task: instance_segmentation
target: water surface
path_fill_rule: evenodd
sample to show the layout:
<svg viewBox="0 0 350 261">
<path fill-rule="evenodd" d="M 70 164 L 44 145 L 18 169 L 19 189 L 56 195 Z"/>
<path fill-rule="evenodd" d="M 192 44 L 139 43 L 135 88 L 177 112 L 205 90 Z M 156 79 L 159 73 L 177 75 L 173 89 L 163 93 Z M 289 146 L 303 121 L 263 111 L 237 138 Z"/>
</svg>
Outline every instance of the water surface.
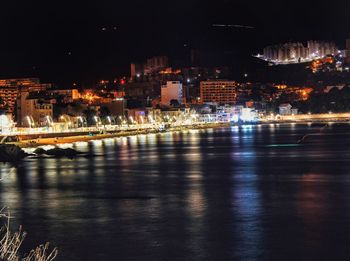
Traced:
<svg viewBox="0 0 350 261">
<path fill-rule="evenodd" d="M 171 260 L 349 260 L 350 232 L 350 125 L 332 125 L 324 130 L 323 125 L 272 124 L 261 126 L 251 126 L 134 136 L 75 144 L 76 149 L 89 153 L 92 157 L 80 157 L 74 160 L 46 158 L 42 159 L 27 159 L 17 166 L 1 165 L 1 173 L 4 178 L 0 185 L 0 205 L 9 206 L 15 219 L 13 225 L 22 224 L 28 233 L 24 246 L 24 250 L 42 242 L 49 241 L 59 248 L 58 260 L 152 260 L 156 261 Z M 305 134 L 309 134 L 301 144 L 297 143 Z"/>
</svg>

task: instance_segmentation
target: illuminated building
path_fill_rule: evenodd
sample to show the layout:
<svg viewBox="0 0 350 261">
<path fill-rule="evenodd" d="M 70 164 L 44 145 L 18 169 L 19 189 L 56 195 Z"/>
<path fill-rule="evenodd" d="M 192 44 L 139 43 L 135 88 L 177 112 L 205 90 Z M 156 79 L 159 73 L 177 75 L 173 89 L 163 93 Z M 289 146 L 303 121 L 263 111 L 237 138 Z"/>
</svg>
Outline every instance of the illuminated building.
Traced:
<svg viewBox="0 0 350 261">
<path fill-rule="evenodd" d="M 322 58 L 326 56 L 327 55 L 335 55 L 338 51 L 337 47 L 336 47 L 335 43 L 331 42 L 313 41 L 308 41 L 307 43 L 309 55 L 310 58 Z"/>
<path fill-rule="evenodd" d="M 14 113 L 14 110 L 17 97 L 18 93 L 18 88 L 16 87 L 1 87 L 0 85 L 0 98 L 4 109 L 9 113 Z"/>
<path fill-rule="evenodd" d="M 62 96 L 64 101 L 65 102 L 69 103 L 81 98 L 81 96 L 78 90 L 76 89 L 49 89 L 51 90 L 47 90 L 47 94 L 55 96 Z"/>
<path fill-rule="evenodd" d="M 18 79 L 0 79 L 0 86 L 6 87 L 10 87 L 27 86 L 31 86 L 35 85 L 40 84 L 40 79 L 38 78 L 20 78 Z"/>
<path fill-rule="evenodd" d="M 337 85 L 333 85 L 324 87 L 323 92 L 325 93 L 329 93 L 333 88 L 337 88 L 339 91 L 343 89 L 346 85 L 344 84 L 341 84 Z"/>
<path fill-rule="evenodd" d="M 308 41 L 306 47 L 300 42 L 280 44 L 281 45 L 274 45 L 265 47 L 263 51 L 263 55 L 257 55 L 256 57 L 274 64 L 287 64 L 294 63 L 309 62 L 315 59 L 323 58 L 328 55 L 334 55 L 339 52 L 334 42 L 320 41 Z"/>
<path fill-rule="evenodd" d="M 18 79 L 0 79 L 0 97 L 5 108 L 7 112 L 13 114 L 15 111 L 15 106 L 18 95 L 20 91 L 24 88 L 31 92 L 38 91 L 42 91 L 47 89 L 51 87 L 51 84 L 44 84 L 40 83 L 40 79 L 36 78 L 20 78 Z"/>
<path fill-rule="evenodd" d="M 161 104 L 164 105 L 169 106 L 172 100 L 177 100 L 181 105 L 183 96 L 182 95 L 182 87 L 183 89 L 182 83 L 181 83 L 178 81 L 168 81 L 166 84 L 161 87 Z"/>
<path fill-rule="evenodd" d="M 308 52 L 307 48 L 304 47 L 302 43 L 296 42 L 298 43 L 288 43 L 280 45 L 270 46 L 264 48 L 263 53 L 263 58 L 269 61 L 275 61 L 286 62 L 292 60 L 304 60 L 307 58 Z"/>
<path fill-rule="evenodd" d="M 111 116 L 117 116 L 121 115 L 123 116 L 125 111 L 126 105 L 126 100 L 123 98 L 116 98 L 115 100 L 109 103 L 101 104 L 101 106 L 107 107 L 109 111 Z"/>
<path fill-rule="evenodd" d="M 130 72 L 131 78 L 138 77 L 142 75 L 149 75 L 157 73 L 163 70 L 164 69 L 169 67 L 169 63 L 168 58 L 167 56 L 157 56 L 147 59 L 147 62 L 143 64 L 131 63 L 130 68 Z"/>
<path fill-rule="evenodd" d="M 82 95 L 79 97 L 83 100 L 91 104 L 92 103 L 97 102 L 95 101 L 100 99 L 100 97 L 93 92 L 94 91 L 90 89 L 86 89 Z"/>
<path fill-rule="evenodd" d="M 347 39 L 346 42 L 346 48 L 345 53 L 346 57 L 345 61 L 348 63 L 350 63 L 350 39 Z"/>
<path fill-rule="evenodd" d="M 130 74 L 132 78 L 136 77 L 140 77 L 143 73 L 143 66 L 140 64 L 135 63 L 131 63 L 130 68 Z"/>
<path fill-rule="evenodd" d="M 26 87 L 27 88 L 31 91 L 42 91 L 52 87 L 52 85 L 50 84 L 46 84 L 40 83 L 40 79 L 38 78 L 20 78 L 18 79 L 0 79 L 0 86 L 3 87 L 11 87 L 22 88 Z"/>
<path fill-rule="evenodd" d="M 282 115 L 291 115 L 292 113 L 292 106 L 288 103 L 284 103 L 286 104 L 280 104 L 279 109 L 279 114 Z"/>
<path fill-rule="evenodd" d="M 272 100 L 279 99 L 282 95 L 286 98 L 287 98 L 289 102 L 302 101 L 309 100 L 310 96 L 314 89 L 310 87 L 301 86 L 289 86 L 281 84 L 277 85 L 274 85 L 275 90 L 272 96 L 270 96 L 270 99 L 266 99 L 271 101 Z"/>
<path fill-rule="evenodd" d="M 37 123 L 42 126 L 47 120 L 47 116 L 52 120 L 53 112 L 53 107 L 51 103 L 47 99 L 39 97 L 40 96 L 36 97 L 36 93 L 31 92 L 27 88 L 21 89 L 17 98 L 17 122 L 19 126 L 28 126 L 29 124 L 27 119 L 30 117 L 32 124 Z"/>
<path fill-rule="evenodd" d="M 0 133 L 3 133 L 11 130 L 11 129 L 14 125 L 13 121 L 12 120 L 11 116 L 2 114 L 1 116 L 0 114 Z"/>
<path fill-rule="evenodd" d="M 154 56 L 156 57 L 149 58 L 144 66 L 144 74 L 151 74 L 159 71 L 163 69 L 168 67 L 168 57 L 164 56 Z"/>
<path fill-rule="evenodd" d="M 123 91 L 112 91 L 114 92 L 110 92 L 112 93 L 114 98 L 118 99 L 119 98 L 124 98 L 125 94 L 125 92 Z"/>
<path fill-rule="evenodd" d="M 200 95 L 201 103 L 209 103 L 230 104 L 235 104 L 237 100 L 237 83 L 234 81 L 201 81 L 200 84 Z"/>
</svg>

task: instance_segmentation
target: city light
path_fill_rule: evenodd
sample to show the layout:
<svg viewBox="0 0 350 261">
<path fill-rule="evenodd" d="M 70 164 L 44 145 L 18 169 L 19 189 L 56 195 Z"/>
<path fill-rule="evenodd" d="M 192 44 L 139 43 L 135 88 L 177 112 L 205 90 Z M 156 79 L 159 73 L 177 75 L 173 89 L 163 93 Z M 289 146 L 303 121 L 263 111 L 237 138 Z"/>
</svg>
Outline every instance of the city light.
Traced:
<svg viewBox="0 0 350 261">
<path fill-rule="evenodd" d="M 54 123 L 52 119 L 48 114 L 45 118 L 46 118 L 46 121 L 48 125 L 48 127 L 52 127 L 53 123 Z"/>
<path fill-rule="evenodd" d="M 30 116 L 26 116 L 27 121 L 30 128 L 32 127 L 32 122 Z"/>
<path fill-rule="evenodd" d="M 8 116 L 4 115 L 0 115 L 0 129 L 2 130 L 6 128 L 10 128 L 12 126 L 12 122 L 10 120 Z"/>
<path fill-rule="evenodd" d="M 334 42 L 316 41 L 308 41 L 306 47 L 302 42 L 287 43 L 265 47 L 262 54 L 255 55 L 255 57 L 274 64 L 276 65 L 287 64 L 292 64 L 310 62 L 317 59 L 321 59 L 329 55 L 333 55 L 339 51 L 336 46 Z"/>
<path fill-rule="evenodd" d="M 238 123 L 239 119 L 239 116 L 240 115 L 236 114 L 232 116 L 231 121 L 235 123 Z"/>
<path fill-rule="evenodd" d="M 0 128 L 0 232 L 0 261 L 113 260 L 131 261 L 228 260 L 329 260 L 340 261 L 349 259 L 350 173 L 350 39 L 349 19 L 350 0 L 330 1 L 121 1 L 21 1 L 2 1 L 1 31 Z"/>
</svg>

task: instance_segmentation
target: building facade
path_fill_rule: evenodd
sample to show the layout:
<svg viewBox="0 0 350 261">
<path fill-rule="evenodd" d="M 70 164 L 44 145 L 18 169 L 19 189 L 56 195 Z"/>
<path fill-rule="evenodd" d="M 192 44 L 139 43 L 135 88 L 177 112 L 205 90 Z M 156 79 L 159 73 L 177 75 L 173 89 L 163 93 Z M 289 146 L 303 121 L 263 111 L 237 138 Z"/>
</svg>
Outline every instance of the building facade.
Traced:
<svg viewBox="0 0 350 261">
<path fill-rule="evenodd" d="M 181 82 L 179 81 L 168 81 L 166 84 L 161 86 L 161 105 L 167 106 L 171 105 L 171 101 L 173 100 L 177 100 L 180 105 L 182 103 L 183 95 L 183 90 L 182 92 L 183 87 Z"/>
<path fill-rule="evenodd" d="M 279 114 L 282 115 L 291 115 L 292 113 L 292 106 L 288 103 L 284 103 L 286 104 L 280 104 L 279 109 Z"/>
<path fill-rule="evenodd" d="M 297 63 L 304 62 L 313 61 L 311 60 L 322 58 L 328 55 L 333 55 L 337 54 L 338 50 L 334 42 L 322 41 L 311 41 L 313 40 L 307 42 L 307 45 L 305 46 L 300 42 L 294 42 L 276 45 L 266 46 L 263 51 L 263 55 L 258 55 L 257 57 L 267 61 L 279 64 Z"/>
<path fill-rule="evenodd" d="M 29 92 L 33 92 L 44 91 L 51 87 L 51 84 L 44 84 L 40 83 L 40 78 L 20 78 L 18 79 L 0 79 L 0 103 L 3 108 L 7 113 L 14 114 L 15 112 L 16 101 L 21 90 L 24 89 L 28 90 Z"/>
<path fill-rule="evenodd" d="M 143 75 L 143 65 L 136 63 L 131 63 L 130 68 L 130 74 L 131 78 L 137 77 L 141 77 L 139 76 Z"/>
<path fill-rule="evenodd" d="M 144 73 L 145 75 L 155 73 L 163 69 L 168 67 L 169 64 L 167 56 L 154 56 L 156 57 L 149 58 L 144 66 Z"/>
<path fill-rule="evenodd" d="M 348 63 L 350 63 L 350 39 L 346 39 L 346 48 L 345 53 L 346 59 L 344 60 Z"/>
<path fill-rule="evenodd" d="M 59 96 L 63 97 L 63 101 L 67 103 L 73 102 L 73 101 L 81 98 L 81 96 L 78 90 L 76 89 L 51 89 L 46 91 L 47 94 L 53 96 Z"/>
<path fill-rule="evenodd" d="M 19 93 L 17 100 L 17 122 L 18 126 L 32 127 L 37 126 L 41 126 L 50 124 L 49 120 L 52 120 L 53 114 L 53 106 L 48 100 L 39 98 L 34 96 L 31 96 L 31 92 L 27 89 L 22 89 Z"/>
<path fill-rule="evenodd" d="M 16 87 L 4 87 L 0 86 L 0 100 L 1 108 L 5 111 L 10 114 L 13 114 L 15 110 L 16 101 L 18 94 L 18 88 Z"/>
<path fill-rule="evenodd" d="M 200 84 L 200 99 L 201 103 L 208 103 L 229 104 L 235 104 L 237 100 L 237 83 L 234 81 L 222 81 L 217 80 L 213 81 L 201 81 Z"/>
</svg>

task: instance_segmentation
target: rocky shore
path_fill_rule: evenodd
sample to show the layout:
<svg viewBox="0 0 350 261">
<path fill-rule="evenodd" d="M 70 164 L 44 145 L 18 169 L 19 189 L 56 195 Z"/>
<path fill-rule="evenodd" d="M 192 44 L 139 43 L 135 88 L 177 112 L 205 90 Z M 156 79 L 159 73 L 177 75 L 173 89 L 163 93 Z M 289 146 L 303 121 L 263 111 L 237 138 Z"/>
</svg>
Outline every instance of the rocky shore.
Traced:
<svg viewBox="0 0 350 261">
<path fill-rule="evenodd" d="M 68 143 L 79 142 L 85 142 L 93 140 L 99 140 L 103 139 L 137 135 L 141 134 L 158 133 L 162 132 L 158 130 L 150 130 L 144 129 L 142 130 L 124 131 L 113 133 L 100 134 L 88 135 L 70 136 L 51 138 L 40 138 L 25 140 L 9 144 L 0 144 L 0 162 L 18 162 L 26 157 L 31 156 L 42 156 L 61 157 L 74 158 L 82 153 L 70 148 L 65 149 L 57 147 L 47 150 L 40 148 L 40 146 L 49 145 L 56 145 Z M 166 130 L 166 132 L 179 131 L 189 130 L 194 129 L 202 129 L 222 127 L 227 127 L 228 124 L 211 123 L 213 124 L 198 125 L 185 127 L 173 127 Z M 32 154 L 28 154 L 21 148 L 29 148 L 31 147 L 38 147 Z"/>
</svg>

